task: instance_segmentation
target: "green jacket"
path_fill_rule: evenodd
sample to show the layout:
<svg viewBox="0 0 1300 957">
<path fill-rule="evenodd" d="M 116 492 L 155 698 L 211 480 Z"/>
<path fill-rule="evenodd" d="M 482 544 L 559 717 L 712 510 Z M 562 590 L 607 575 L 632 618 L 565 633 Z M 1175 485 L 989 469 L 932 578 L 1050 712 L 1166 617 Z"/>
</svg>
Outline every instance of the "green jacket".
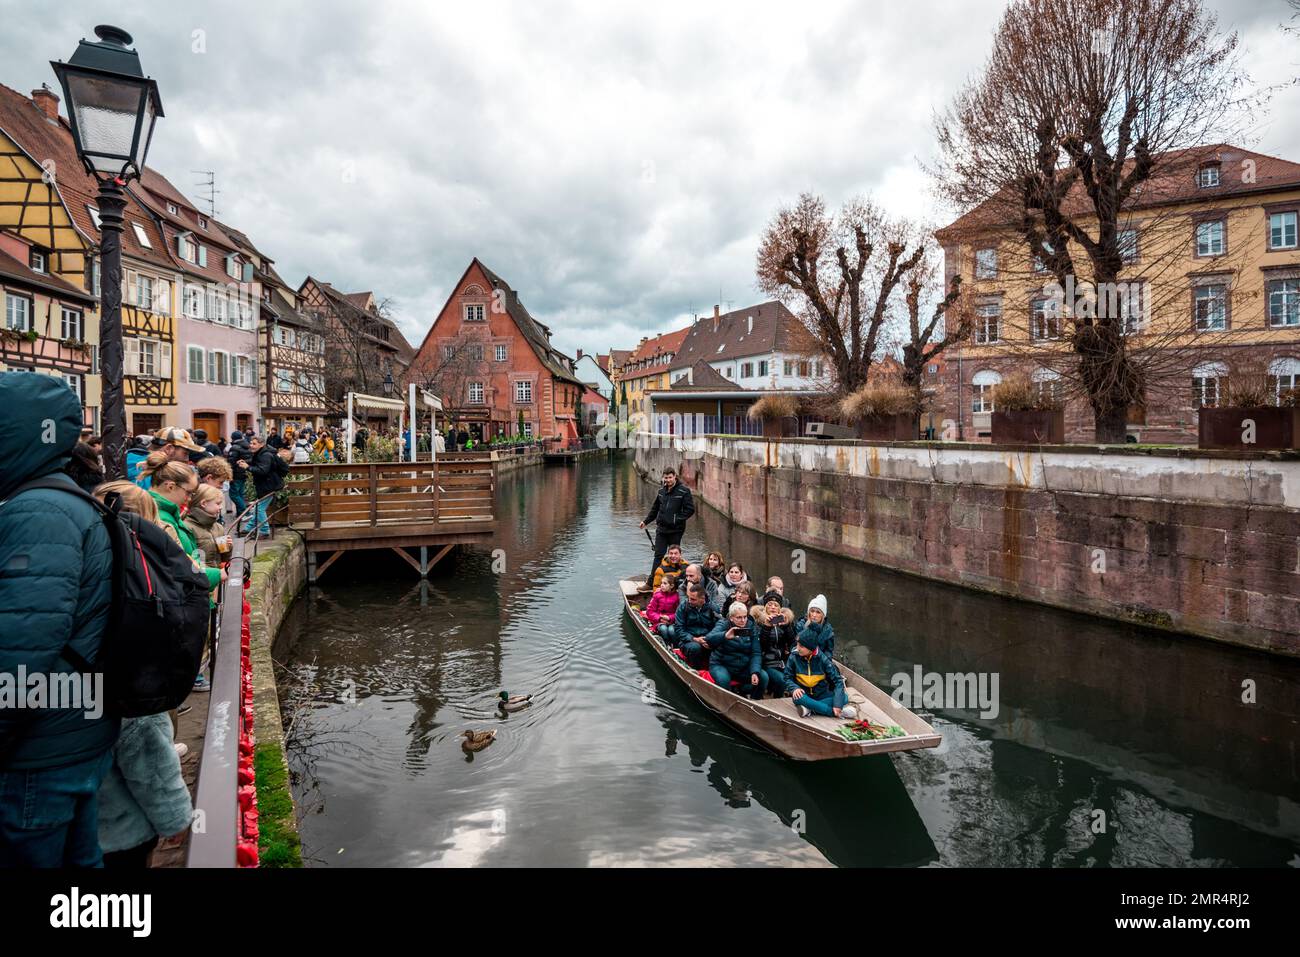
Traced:
<svg viewBox="0 0 1300 957">
<path fill-rule="evenodd" d="M 219 567 L 204 567 L 204 557 L 198 546 L 193 534 L 181 519 L 179 506 L 150 489 L 150 493 L 158 507 L 160 519 L 175 530 L 179 541 L 186 554 L 203 566 L 208 580 L 209 589 L 217 587 L 221 581 L 221 571 Z"/>
<path fill-rule="evenodd" d="M 68 462 L 82 427 L 82 411 L 76 396 L 58 378 L 29 372 L 2 372 L 0 380 L 0 474 L 0 673 L 12 688 L 22 667 L 31 686 L 31 675 L 73 674 L 76 670 L 60 656 L 66 646 L 92 662 L 99 653 L 111 605 L 112 546 L 103 522 L 93 506 L 74 495 L 76 485 L 61 471 Z M 86 762 L 104 754 L 116 740 L 120 721 L 101 712 L 104 701 L 82 700 L 83 707 L 18 709 L 0 704 L 0 752 L 16 739 L 17 743 L 5 767 L 12 770 L 39 770 Z M 69 491 L 33 490 L 9 498 L 19 484 L 48 475 L 67 483 Z"/>
</svg>

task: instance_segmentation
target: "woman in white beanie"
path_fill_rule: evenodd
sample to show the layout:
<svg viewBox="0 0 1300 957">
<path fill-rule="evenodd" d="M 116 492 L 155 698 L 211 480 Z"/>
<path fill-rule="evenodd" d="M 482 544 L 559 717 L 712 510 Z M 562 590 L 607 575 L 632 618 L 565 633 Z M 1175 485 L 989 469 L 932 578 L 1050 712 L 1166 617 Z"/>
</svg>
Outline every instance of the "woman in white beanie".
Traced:
<svg viewBox="0 0 1300 957">
<path fill-rule="evenodd" d="M 807 629 L 818 635 L 820 650 L 833 659 L 833 654 L 835 639 L 834 630 L 827 618 L 827 601 L 824 595 L 818 594 L 808 604 L 806 616 L 800 619 L 796 625 L 796 632 L 802 632 Z"/>
</svg>

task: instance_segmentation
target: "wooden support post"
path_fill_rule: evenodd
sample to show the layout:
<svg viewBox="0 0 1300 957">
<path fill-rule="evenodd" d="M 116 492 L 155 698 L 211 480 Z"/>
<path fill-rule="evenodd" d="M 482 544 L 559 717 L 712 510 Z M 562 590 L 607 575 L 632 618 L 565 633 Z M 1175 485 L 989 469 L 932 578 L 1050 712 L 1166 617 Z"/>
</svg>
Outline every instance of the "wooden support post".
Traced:
<svg viewBox="0 0 1300 957">
<path fill-rule="evenodd" d="M 377 470 L 378 466 L 372 463 L 369 467 L 369 524 L 373 527 L 377 525 Z"/>
<path fill-rule="evenodd" d="M 309 584 L 315 584 L 317 577 L 317 554 L 314 550 L 308 549 L 307 553 L 308 581 Z"/>
<path fill-rule="evenodd" d="M 420 565 L 419 569 L 421 578 L 425 577 L 429 571 L 428 554 L 428 546 L 420 545 Z"/>
<path fill-rule="evenodd" d="M 313 483 L 313 492 L 315 504 L 314 515 L 314 527 L 318 529 L 321 527 L 322 507 L 321 494 L 322 496 L 321 483 L 321 470 L 317 468 L 313 470 L 314 474 Z"/>
<path fill-rule="evenodd" d="M 317 580 L 344 552 L 343 548 L 336 551 L 322 564 L 317 568 L 315 573 Z"/>
<path fill-rule="evenodd" d="M 416 570 L 418 574 L 423 574 L 420 564 L 408 554 L 404 548 L 400 547 L 392 547 L 391 550 L 402 558 Z"/>
<path fill-rule="evenodd" d="M 452 544 L 449 544 L 444 546 L 426 566 L 426 573 L 452 550 L 456 546 Z"/>
</svg>

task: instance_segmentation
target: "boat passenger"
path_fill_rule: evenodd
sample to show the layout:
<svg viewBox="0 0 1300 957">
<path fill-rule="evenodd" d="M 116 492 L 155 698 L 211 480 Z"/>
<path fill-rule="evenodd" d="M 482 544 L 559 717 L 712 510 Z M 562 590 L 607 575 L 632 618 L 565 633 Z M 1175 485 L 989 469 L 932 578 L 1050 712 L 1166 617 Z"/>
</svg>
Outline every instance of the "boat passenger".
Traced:
<svg viewBox="0 0 1300 957">
<path fill-rule="evenodd" d="M 830 658 L 834 658 L 835 634 L 827 616 L 827 601 L 824 595 L 818 594 L 809 603 L 806 615 L 796 623 L 796 631 L 801 632 L 807 629 L 815 629 L 820 636 L 820 642 L 821 650 Z"/>
<path fill-rule="evenodd" d="M 736 588 L 749 581 L 742 565 L 737 562 L 732 562 L 728 567 L 721 583 L 718 587 L 718 599 L 714 607 L 721 615 L 724 609 L 729 607 Z"/>
<path fill-rule="evenodd" d="M 659 589 L 655 592 L 642 615 L 656 633 L 664 638 L 664 630 L 671 628 L 680 600 L 677 588 L 677 577 L 672 575 L 665 575 L 661 578 Z"/>
<path fill-rule="evenodd" d="M 679 545 L 670 545 L 658 568 L 655 569 L 652 585 L 653 590 L 657 591 L 663 575 L 671 574 L 679 578 L 685 573 L 687 564 L 682 557 Z"/>
<path fill-rule="evenodd" d="M 784 673 L 785 692 L 791 694 L 800 715 L 807 718 L 811 714 L 829 717 L 853 719 L 857 714 L 856 708 L 847 703 L 847 694 L 843 677 L 829 656 L 820 649 L 820 631 L 806 629 L 799 632 L 794 650 L 787 660 Z"/>
<path fill-rule="evenodd" d="M 714 581 L 716 585 L 721 585 L 724 580 L 726 572 L 726 565 L 721 552 L 715 550 L 709 552 L 702 564 L 702 569 L 707 577 Z"/>
<path fill-rule="evenodd" d="M 785 692 L 784 674 L 785 666 L 796 640 L 793 611 L 782 606 L 782 597 L 777 591 L 769 591 L 763 597 L 762 602 L 751 609 L 751 616 L 759 633 L 762 652 L 762 666 L 767 678 L 766 687 L 774 696 L 781 697 Z"/>
<path fill-rule="evenodd" d="M 709 602 L 706 587 L 701 583 L 687 585 L 687 600 L 678 604 L 674 623 L 670 628 L 669 645 L 681 650 L 691 668 L 701 671 L 707 664 L 711 648 L 707 638 L 719 620 L 716 610 Z"/>
<path fill-rule="evenodd" d="M 682 600 L 685 600 L 687 585 L 692 582 L 698 582 L 705 586 L 708 600 L 716 609 L 720 608 L 717 585 L 704 574 L 702 565 L 693 562 L 686 568 L 684 577 L 681 582 L 680 589 Z"/>
<path fill-rule="evenodd" d="M 743 697 L 761 698 L 767 683 L 767 677 L 761 666 L 761 649 L 759 636 L 744 604 L 737 601 L 730 606 L 727 619 L 719 621 L 706 638 L 710 647 L 709 671 L 715 683 L 721 688 L 733 691 Z M 729 687 L 732 680 L 739 681 L 736 688 Z"/>
</svg>

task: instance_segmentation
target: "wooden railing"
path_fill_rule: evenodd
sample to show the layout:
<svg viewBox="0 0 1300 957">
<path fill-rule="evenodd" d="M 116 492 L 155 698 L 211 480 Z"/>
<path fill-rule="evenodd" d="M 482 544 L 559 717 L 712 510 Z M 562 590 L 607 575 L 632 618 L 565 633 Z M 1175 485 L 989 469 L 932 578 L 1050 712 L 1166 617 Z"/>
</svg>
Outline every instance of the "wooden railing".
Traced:
<svg viewBox="0 0 1300 957">
<path fill-rule="evenodd" d="M 293 466 L 285 486 L 289 490 L 287 523 L 296 528 L 374 527 L 401 524 L 424 526 L 493 521 L 494 464 L 490 456 L 479 453 L 446 453 L 435 463 L 302 464 Z"/>
</svg>

